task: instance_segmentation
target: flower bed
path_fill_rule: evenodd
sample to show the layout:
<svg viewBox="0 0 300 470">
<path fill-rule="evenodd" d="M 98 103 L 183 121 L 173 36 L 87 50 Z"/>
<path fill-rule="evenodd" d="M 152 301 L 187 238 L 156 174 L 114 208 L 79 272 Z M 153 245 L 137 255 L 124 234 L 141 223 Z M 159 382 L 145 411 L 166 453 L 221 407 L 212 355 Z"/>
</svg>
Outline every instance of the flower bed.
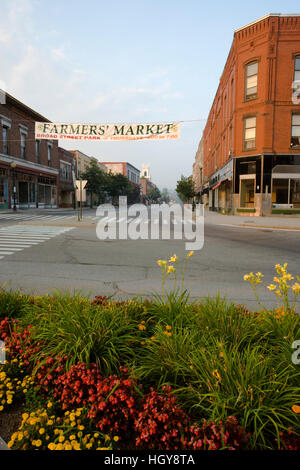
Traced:
<svg viewBox="0 0 300 470">
<path fill-rule="evenodd" d="M 7 441 L 11 449 L 62 450 L 141 449 L 145 450 L 286 449 L 300 449 L 300 366 L 292 361 L 292 343 L 300 339 L 300 318 L 295 312 L 295 304 L 290 305 L 285 297 L 282 306 L 279 301 L 292 277 L 278 264 L 277 288 L 269 287 L 278 297 L 277 310 L 252 312 L 219 299 L 208 299 L 204 302 L 189 302 L 187 293 L 175 291 L 155 297 L 150 301 L 132 300 L 125 302 L 114 302 L 98 295 L 94 300 L 57 293 L 52 296 L 32 297 L 0 290 L 0 338 L 6 345 L 6 362 L 0 366 L 0 435 L 5 435 L 5 423 L 1 422 L 1 414 L 7 416 L 19 413 L 19 422 Z M 175 255 L 169 260 L 174 269 L 166 261 L 159 260 L 164 282 L 168 276 L 176 275 L 178 259 Z M 262 275 L 251 273 L 244 278 L 255 288 L 261 281 Z M 295 283 L 290 289 L 297 296 L 299 283 Z"/>
</svg>

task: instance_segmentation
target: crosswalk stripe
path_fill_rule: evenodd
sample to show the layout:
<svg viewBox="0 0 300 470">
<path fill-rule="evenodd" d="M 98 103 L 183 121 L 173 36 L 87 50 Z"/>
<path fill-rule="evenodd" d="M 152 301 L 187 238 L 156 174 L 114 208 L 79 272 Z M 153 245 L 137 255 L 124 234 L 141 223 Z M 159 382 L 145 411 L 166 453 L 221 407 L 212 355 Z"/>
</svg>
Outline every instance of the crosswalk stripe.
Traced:
<svg viewBox="0 0 300 470">
<path fill-rule="evenodd" d="M 32 236 L 31 235 L 29 236 L 24 234 L 20 235 L 18 233 L 18 235 L 11 233 L 12 234 L 8 233 L 9 234 L 3 234 L 5 235 L 0 234 L 0 239 L 3 237 L 7 238 L 10 235 L 14 237 L 16 239 L 20 239 L 24 238 L 28 239 L 29 238 L 33 240 L 47 240 L 51 238 L 51 236 L 40 236 L 36 235 Z"/>
<path fill-rule="evenodd" d="M 18 252 L 22 251 L 26 248 L 29 248 L 47 241 L 61 234 L 73 229 L 73 227 L 48 227 L 46 228 L 42 226 L 23 226 L 15 225 L 0 229 L 0 259 L 3 259 L 7 255 L 17 254 Z"/>
<path fill-rule="evenodd" d="M 35 245 L 39 243 L 35 243 L 31 244 L 33 243 L 23 244 L 15 244 L 15 242 L 13 241 L 8 244 L 9 243 L 0 243 L 0 250 L 3 247 L 15 247 L 20 248 L 18 247 L 23 248 L 30 247 L 31 245 Z"/>
<path fill-rule="evenodd" d="M 2 238 L 1 237 L 0 242 L 6 242 L 28 244 L 37 244 L 41 242 L 39 240 L 23 239 L 16 239 L 18 238 L 13 239 L 6 237 L 8 238 Z"/>
<path fill-rule="evenodd" d="M 0 250 L 3 252 L 7 252 L 8 250 L 8 252 L 12 250 L 13 251 L 22 251 L 23 248 L 17 248 L 13 246 L 9 246 L 5 247 L 6 246 L 0 246 Z"/>
</svg>

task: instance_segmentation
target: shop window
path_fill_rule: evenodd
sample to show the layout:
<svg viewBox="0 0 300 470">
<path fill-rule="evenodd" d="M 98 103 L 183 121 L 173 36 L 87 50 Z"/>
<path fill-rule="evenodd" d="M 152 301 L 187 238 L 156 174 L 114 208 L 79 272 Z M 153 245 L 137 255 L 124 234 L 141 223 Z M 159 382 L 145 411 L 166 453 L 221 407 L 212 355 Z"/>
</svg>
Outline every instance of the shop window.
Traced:
<svg viewBox="0 0 300 470">
<path fill-rule="evenodd" d="M 277 204 L 289 204 L 289 180 L 287 179 L 276 179 L 274 178 L 272 182 L 273 186 L 272 193 L 272 203 Z"/>
<path fill-rule="evenodd" d="M 300 179 L 291 179 L 290 182 L 290 204 L 293 204 L 294 207 L 299 208 L 300 206 Z"/>
<path fill-rule="evenodd" d="M 292 117 L 292 123 L 291 142 L 291 147 L 299 147 L 300 145 L 300 114 L 293 114 Z"/>
<path fill-rule="evenodd" d="M 256 99 L 257 98 L 257 94 L 258 72 L 258 62 L 252 62 L 246 66 L 246 70 L 245 91 L 245 98 L 248 102 L 248 100 Z"/>
<path fill-rule="evenodd" d="M 253 117 L 249 117 L 244 119 L 244 149 L 245 151 L 250 150 L 255 148 L 256 144 L 256 118 L 255 116 Z"/>
</svg>

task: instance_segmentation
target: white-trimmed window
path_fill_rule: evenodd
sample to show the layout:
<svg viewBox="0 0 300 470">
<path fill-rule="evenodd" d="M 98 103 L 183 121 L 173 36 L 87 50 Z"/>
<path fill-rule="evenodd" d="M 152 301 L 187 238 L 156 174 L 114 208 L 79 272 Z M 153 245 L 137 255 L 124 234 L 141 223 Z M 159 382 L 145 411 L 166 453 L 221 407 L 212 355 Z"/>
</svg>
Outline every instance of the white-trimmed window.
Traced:
<svg viewBox="0 0 300 470">
<path fill-rule="evenodd" d="M 5 116 L 1 115 L 0 116 L 0 122 L 2 126 L 2 152 L 5 154 L 9 154 L 9 131 L 11 127 L 11 120 Z"/>
<path fill-rule="evenodd" d="M 300 88 L 300 55 L 299 55 L 295 57 L 294 75 L 294 90 L 296 90 Z"/>
<path fill-rule="evenodd" d="M 300 145 L 300 114 L 292 114 L 292 123 L 291 142 L 291 147 L 295 147 L 295 146 L 299 147 Z"/>
<path fill-rule="evenodd" d="M 47 152 L 48 166 L 51 166 L 52 156 L 52 143 L 48 143 L 47 148 Z"/>
<path fill-rule="evenodd" d="M 4 125 L 2 128 L 2 140 L 3 146 L 2 150 L 4 154 L 8 155 L 9 153 L 8 136 L 9 129 L 8 127 Z"/>
<path fill-rule="evenodd" d="M 248 100 L 256 99 L 257 97 L 258 72 L 258 62 L 253 62 L 246 65 L 246 73 L 245 94 L 245 99 Z"/>
<path fill-rule="evenodd" d="M 26 159 L 26 141 L 28 134 L 28 128 L 25 126 L 21 124 L 19 125 L 20 131 L 20 138 L 21 154 L 21 158 Z"/>
<path fill-rule="evenodd" d="M 37 163 L 40 163 L 40 140 L 36 140 L 35 142 L 35 146 L 36 160 Z"/>
<path fill-rule="evenodd" d="M 21 158 L 26 159 L 26 134 L 22 132 L 21 132 L 20 136 L 21 148 Z"/>
<path fill-rule="evenodd" d="M 256 144 L 256 118 L 257 117 L 253 116 L 252 117 L 248 117 L 244 119 L 244 146 L 243 146 L 245 151 L 250 150 L 255 148 Z"/>
</svg>

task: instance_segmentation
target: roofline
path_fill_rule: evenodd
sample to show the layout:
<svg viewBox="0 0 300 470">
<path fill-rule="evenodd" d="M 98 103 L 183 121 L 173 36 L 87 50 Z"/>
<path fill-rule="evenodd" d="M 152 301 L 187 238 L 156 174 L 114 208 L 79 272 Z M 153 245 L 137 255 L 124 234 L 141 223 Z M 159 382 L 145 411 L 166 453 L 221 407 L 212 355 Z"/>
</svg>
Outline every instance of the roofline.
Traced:
<svg viewBox="0 0 300 470">
<path fill-rule="evenodd" d="M 141 172 L 141 170 L 140 170 L 130 163 L 126 161 L 119 161 L 115 162 L 113 161 L 109 162 L 105 162 L 101 161 L 100 163 L 105 164 L 124 164 L 129 165 L 133 168 L 139 172 Z"/>
<path fill-rule="evenodd" d="M 7 97 L 9 102 L 10 102 L 19 108 L 32 115 L 37 117 L 39 121 L 40 120 L 46 122 L 51 122 L 50 120 L 46 118 L 42 115 L 20 101 L 8 93 L 5 93 L 6 99 Z"/>
<path fill-rule="evenodd" d="M 267 18 L 272 17 L 300 17 L 300 13 L 290 14 L 274 13 L 270 13 L 246 25 L 235 30 L 234 33 L 238 32 L 261 21 Z"/>
</svg>

